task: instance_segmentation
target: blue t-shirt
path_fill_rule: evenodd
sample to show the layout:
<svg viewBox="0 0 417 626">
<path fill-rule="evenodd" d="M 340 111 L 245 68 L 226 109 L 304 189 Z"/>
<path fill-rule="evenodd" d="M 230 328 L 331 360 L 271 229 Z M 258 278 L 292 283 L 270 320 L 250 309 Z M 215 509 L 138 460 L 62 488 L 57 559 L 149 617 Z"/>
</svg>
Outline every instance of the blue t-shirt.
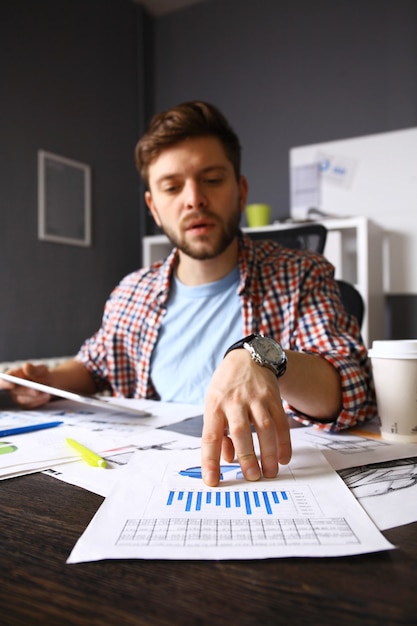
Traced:
<svg viewBox="0 0 417 626">
<path fill-rule="evenodd" d="M 225 352 L 230 345 L 241 338 L 243 326 L 241 304 L 237 291 L 239 283 L 239 271 L 236 267 L 232 272 L 219 281 L 193 287 L 182 284 L 176 277 L 172 279 L 166 312 L 151 361 L 151 375 L 153 383 L 162 401 L 203 404 L 206 391 L 214 371 L 223 358 Z"/>
</svg>

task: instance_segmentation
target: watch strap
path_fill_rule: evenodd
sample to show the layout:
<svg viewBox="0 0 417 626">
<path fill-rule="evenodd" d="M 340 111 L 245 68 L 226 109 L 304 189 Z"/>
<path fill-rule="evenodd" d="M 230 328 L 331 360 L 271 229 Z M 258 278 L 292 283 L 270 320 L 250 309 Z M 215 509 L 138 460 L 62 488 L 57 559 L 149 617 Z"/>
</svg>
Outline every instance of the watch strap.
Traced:
<svg viewBox="0 0 417 626">
<path fill-rule="evenodd" d="M 245 343 L 246 343 L 254 339 L 260 335 L 257 334 L 251 334 L 242 339 L 241 339 L 230 346 L 226 351 L 224 355 L 225 358 L 227 354 L 233 350 L 241 348 L 243 348 Z"/>
</svg>

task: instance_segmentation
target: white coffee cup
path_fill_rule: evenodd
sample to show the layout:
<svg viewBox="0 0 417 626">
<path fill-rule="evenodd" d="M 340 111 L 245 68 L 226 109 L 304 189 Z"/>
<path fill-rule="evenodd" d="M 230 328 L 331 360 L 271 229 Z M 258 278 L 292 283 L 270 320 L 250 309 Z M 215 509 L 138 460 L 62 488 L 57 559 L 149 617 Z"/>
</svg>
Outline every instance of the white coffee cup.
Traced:
<svg viewBox="0 0 417 626">
<path fill-rule="evenodd" d="M 384 439 L 394 442 L 417 442 L 417 340 L 385 340 L 381 341 L 373 341 L 372 348 L 368 351 L 372 364 L 378 410 L 381 422 L 381 435 Z"/>
</svg>

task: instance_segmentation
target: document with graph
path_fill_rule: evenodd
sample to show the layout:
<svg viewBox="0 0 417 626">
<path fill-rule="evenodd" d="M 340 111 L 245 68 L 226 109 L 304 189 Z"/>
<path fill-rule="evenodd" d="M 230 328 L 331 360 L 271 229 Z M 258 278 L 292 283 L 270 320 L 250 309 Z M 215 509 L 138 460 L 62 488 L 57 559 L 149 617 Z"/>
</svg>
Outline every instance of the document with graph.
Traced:
<svg viewBox="0 0 417 626">
<path fill-rule="evenodd" d="M 206 487 L 201 478 L 200 450 L 149 450 L 136 452 L 123 476 L 102 505 L 71 553 L 68 563 L 110 559 L 254 559 L 299 556 L 340 556 L 387 550 L 393 547 L 378 530 L 319 450 L 300 446 L 295 448 L 291 464 L 281 468 L 278 478 L 251 483 L 244 480 L 238 464 L 221 465 L 221 482 L 217 488 Z"/>
</svg>

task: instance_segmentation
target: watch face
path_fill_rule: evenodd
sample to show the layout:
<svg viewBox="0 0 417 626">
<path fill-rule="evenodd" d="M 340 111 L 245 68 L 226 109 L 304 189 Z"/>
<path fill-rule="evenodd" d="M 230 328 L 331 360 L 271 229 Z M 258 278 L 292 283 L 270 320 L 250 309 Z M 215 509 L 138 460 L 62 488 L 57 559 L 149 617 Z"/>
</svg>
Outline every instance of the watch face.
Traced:
<svg viewBox="0 0 417 626">
<path fill-rule="evenodd" d="M 265 359 L 270 362 L 280 364 L 285 357 L 284 352 L 280 345 L 271 338 L 263 337 L 257 337 L 251 342 L 255 350 Z"/>
<path fill-rule="evenodd" d="M 251 355 L 252 359 L 261 365 L 272 370 L 277 377 L 281 376 L 285 373 L 287 365 L 287 358 L 285 353 L 279 343 L 272 339 L 261 335 L 247 337 L 239 347 L 244 347 Z"/>
</svg>

